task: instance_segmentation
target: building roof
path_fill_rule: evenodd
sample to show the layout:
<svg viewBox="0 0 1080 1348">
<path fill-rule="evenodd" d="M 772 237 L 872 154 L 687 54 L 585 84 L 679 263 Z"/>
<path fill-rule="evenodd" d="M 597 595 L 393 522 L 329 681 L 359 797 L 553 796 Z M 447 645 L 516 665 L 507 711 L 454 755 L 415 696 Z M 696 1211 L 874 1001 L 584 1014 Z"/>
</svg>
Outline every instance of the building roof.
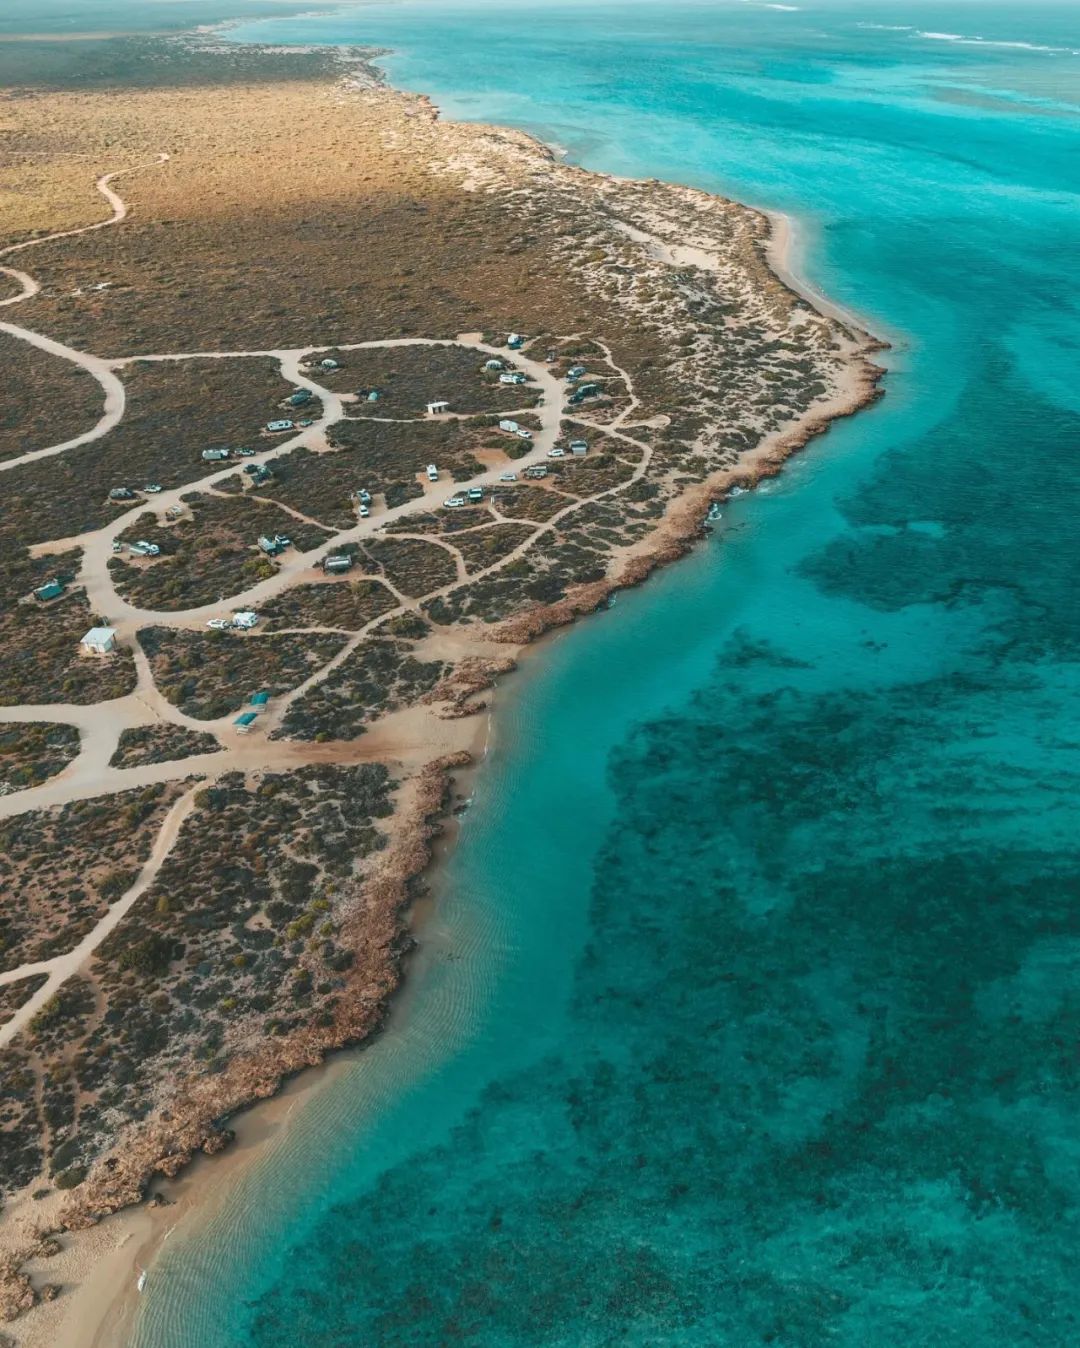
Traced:
<svg viewBox="0 0 1080 1348">
<path fill-rule="evenodd" d="M 269 693 L 265 689 L 252 694 L 250 698 L 250 703 L 254 706 L 264 706 L 268 703 L 269 697 Z"/>
<path fill-rule="evenodd" d="M 82 639 L 82 645 L 106 645 L 115 640 L 116 630 L 110 627 L 95 627 L 90 629 Z"/>
<path fill-rule="evenodd" d="M 242 727 L 250 726 L 257 718 L 257 712 L 251 711 L 242 714 L 235 719 L 233 723 L 235 726 Z"/>
</svg>

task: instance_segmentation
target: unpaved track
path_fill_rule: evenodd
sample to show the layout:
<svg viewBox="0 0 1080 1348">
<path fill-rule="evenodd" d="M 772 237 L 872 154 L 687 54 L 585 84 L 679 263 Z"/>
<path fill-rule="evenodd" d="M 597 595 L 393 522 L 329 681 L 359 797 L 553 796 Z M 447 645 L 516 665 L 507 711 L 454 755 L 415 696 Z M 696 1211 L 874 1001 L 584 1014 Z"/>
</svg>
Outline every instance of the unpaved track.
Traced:
<svg viewBox="0 0 1080 1348">
<path fill-rule="evenodd" d="M 15 324 L 0 322 L 0 331 L 83 368 L 100 383 L 104 394 L 103 414 L 96 425 L 88 431 L 67 441 L 7 460 L 0 465 L 0 471 L 8 471 L 18 466 L 52 456 L 101 438 L 118 424 L 124 413 L 126 402 L 126 389 L 107 361 L 64 344 Z M 28 240 L 0 249 L 0 259 L 55 240 L 72 238 L 118 224 L 127 218 L 129 207 L 111 187 L 110 183 L 121 176 L 164 164 L 170 157 L 162 153 L 152 164 L 110 172 L 97 179 L 95 186 L 112 208 L 112 216 L 89 225 Z M 23 293 L 0 301 L 0 307 L 28 301 L 41 291 L 39 283 L 26 273 L 4 265 L 0 271 L 18 281 Z"/>
<path fill-rule="evenodd" d="M 273 704 L 255 737 L 240 736 L 232 725 L 233 715 L 205 722 L 189 717 L 170 704 L 157 687 L 146 655 L 135 641 L 136 690 L 125 697 L 90 706 L 65 704 L 0 708 L 0 722 L 53 721 L 78 727 L 81 752 L 56 779 L 0 799 L 0 818 L 185 778 L 198 779 L 167 813 L 149 858 L 133 885 L 74 948 L 61 956 L 0 974 L 0 987 L 43 971 L 48 979 L 0 1030 L 0 1047 L 12 1040 L 55 993 L 60 984 L 83 966 L 152 884 L 193 808 L 197 789 L 228 771 L 290 770 L 321 761 L 348 764 L 387 758 L 388 747 L 376 733 L 345 743 L 321 744 L 266 739 L 296 700 L 333 674 L 375 626 L 393 614 L 416 610 L 421 600 L 408 600 L 391 586 L 400 605 L 352 632 L 339 653 Z M 249 462 L 267 464 L 299 447 L 324 448 L 326 430 L 346 417 L 345 398 L 313 379 L 312 360 L 327 350 L 355 351 L 418 346 L 462 346 L 501 359 L 524 373 L 542 392 L 539 406 L 527 409 L 541 420 L 527 454 L 513 463 L 515 472 L 545 461 L 562 425 L 567 388 L 547 367 L 522 351 L 511 353 L 483 342 L 481 333 L 464 333 L 455 338 L 398 338 L 297 348 L 228 352 L 159 353 L 108 359 L 78 350 L 14 323 L 0 323 L 1 331 L 82 368 L 99 381 L 104 393 L 104 413 L 95 427 L 76 438 L 0 463 L 1 471 L 61 453 L 103 437 L 121 421 L 126 407 L 125 387 L 116 372 L 137 361 L 169 362 L 264 358 L 276 359 L 284 380 L 319 397 L 323 413 L 312 426 L 270 444 Z M 463 493 L 471 486 L 496 486 L 506 465 L 498 465 L 465 482 L 422 483 L 423 495 L 328 536 L 311 552 L 290 554 L 275 576 L 221 602 L 170 613 L 136 608 L 116 593 L 109 570 L 114 540 L 148 507 L 162 512 L 190 493 L 211 489 L 237 470 L 234 463 L 157 496 L 152 504 L 142 500 L 98 530 L 31 549 L 38 556 L 77 546 L 84 553 L 80 574 L 91 607 L 130 640 L 142 626 L 199 627 L 226 608 L 259 606 L 303 579 L 324 579 L 316 564 L 327 551 L 377 534 L 387 523 L 439 508 L 448 493 Z M 122 730 L 161 722 L 217 734 L 222 747 L 214 752 L 122 770 L 109 765 Z M 108 220 L 0 249 L 0 258 L 52 240 L 70 238 L 121 222 L 129 209 L 109 184 L 127 170 L 103 175 L 95 185 L 113 208 Z M 392 739 L 394 760 L 420 763 L 432 755 L 423 728 Z M 474 574 L 475 580 L 510 563 L 582 501 L 575 498 L 508 555 Z M 0 272 L 17 283 L 21 292 L 0 302 L 7 307 L 30 299 L 41 291 L 33 276 L 7 265 Z M 424 599 L 448 593 L 468 577 L 464 556 L 450 540 L 430 539 L 455 557 L 456 578 Z M 644 451 L 635 479 L 644 471 L 652 451 L 614 428 L 588 427 L 593 434 L 609 434 Z M 632 405 L 617 420 L 616 427 L 638 403 L 627 380 Z M 290 507 L 282 507 L 296 518 L 308 519 Z"/>
<path fill-rule="evenodd" d="M 6 1045 L 52 997 L 62 982 L 76 973 L 127 914 L 135 903 L 154 881 L 177 838 L 181 826 L 193 809 L 197 787 L 193 787 L 174 804 L 165 817 L 150 855 L 135 882 L 85 937 L 69 952 L 53 960 L 22 966 L 0 976 L 0 986 L 33 974 L 47 972 L 47 981 L 20 1007 L 6 1024 L 0 1027 L 0 1047 Z"/>
</svg>

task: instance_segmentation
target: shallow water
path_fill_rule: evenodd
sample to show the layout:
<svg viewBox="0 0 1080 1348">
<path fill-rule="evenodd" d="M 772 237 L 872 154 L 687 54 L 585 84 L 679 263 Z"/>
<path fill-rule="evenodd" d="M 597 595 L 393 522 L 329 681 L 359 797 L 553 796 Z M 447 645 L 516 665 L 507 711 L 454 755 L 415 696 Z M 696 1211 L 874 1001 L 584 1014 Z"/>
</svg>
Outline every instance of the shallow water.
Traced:
<svg viewBox="0 0 1080 1348">
<path fill-rule="evenodd" d="M 677 178 L 799 213 L 810 277 L 894 339 L 886 401 L 815 443 L 778 482 L 729 504 L 709 545 L 546 648 L 506 690 L 493 749 L 444 883 L 426 963 L 393 1030 L 313 1099 L 197 1240 L 175 1238 L 152 1271 L 135 1340 L 141 1348 L 474 1343 L 481 1345 L 1072 1345 L 1080 1335 L 1076 1034 L 1080 1028 L 1078 561 L 1080 530 L 1080 21 L 1074 7 L 997 4 L 515 6 L 512 10 L 416 3 L 249 26 L 240 38 L 375 42 L 394 47 L 393 79 L 433 93 L 448 112 L 536 129 L 593 168 Z"/>
</svg>

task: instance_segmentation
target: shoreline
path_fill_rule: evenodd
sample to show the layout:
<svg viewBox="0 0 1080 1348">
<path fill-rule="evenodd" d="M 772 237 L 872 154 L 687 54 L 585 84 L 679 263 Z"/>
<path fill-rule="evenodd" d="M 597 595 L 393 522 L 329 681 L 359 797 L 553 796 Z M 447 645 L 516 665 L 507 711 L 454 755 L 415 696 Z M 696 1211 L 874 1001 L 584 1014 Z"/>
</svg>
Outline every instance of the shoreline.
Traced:
<svg viewBox="0 0 1080 1348">
<path fill-rule="evenodd" d="M 428 843 L 430 854 L 406 879 L 423 885 L 425 892 L 409 901 L 403 915 L 415 942 L 399 963 L 396 985 L 380 1023 L 360 1041 L 335 1050 L 317 1065 L 290 1070 L 271 1096 L 245 1106 L 228 1119 L 236 1139 L 223 1156 L 196 1156 L 177 1178 L 154 1187 L 170 1191 L 167 1205 L 145 1199 L 71 1235 L 62 1253 L 49 1259 L 44 1271 L 70 1288 L 57 1303 L 61 1317 L 49 1316 L 46 1305 L 36 1310 L 24 1343 L 48 1342 L 58 1348 L 105 1348 L 129 1333 L 139 1301 L 135 1282 L 141 1267 L 151 1267 L 165 1240 L 181 1225 L 188 1237 L 213 1220 L 237 1179 L 267 1154 L 267 1144 L 282 1136 L 297 1108 L 352 1065 L 352 1055 L 365 1049 L 400 1017 L 408 1015 L 412 1000 L 423 993 L 424 934 L 438 908 L 438 885 L 442 867 L 456 845 L 457 831 L 449 803 L 432 818 L 437 830 Z M 848 363 L 843 386 L 830 401 L 781 431 L 765 437 L 730 466 L 685 491 L 642 543 L 624 551 L 618 574 L 571 591 L 562 602 L 501 623 L 499 639 L 510 659 L 537 658 L 559 629 L 598 608 L 611 593 L 642 583 L 656 568 L 683 557 L 702 534 L 702 519 L 710 501 L 735 486 L 749 487 L 780 472 L 786 461 L 840 419 L 850 416 L 880 398 L 883 370 L 868 359 L 868 352 L 885 349 L 866 329 L 860 318 L 820 293 L 792 268 L 796 222 L 783 212 L 759 212 L 770 224 L 761 252 L 775 275 L 814 309 L 847 327 L 862 354 Z M 458 788 L 478 773 L 494 732 L 499 687 L 487 690 L 482 716 L 465 720 L 460 735 L 471 761 L 440 769 L 444 789 L 453 775 Z M 214 1162 L 214 1186 L 202 1183 L 203 1168 Z M 523 132 L 516 131 L 550 156 L 552 148 Z M 47 1319 L 53 1321 L 48 1338 L 35 1337 Z"/>
<path fill-rule="evenodd" d="M 276 1094 L 243 1108 L 228 1120 L 236 1140 L 217 1157 L 198 1154 L 178 1178 L 159 1183 L 156 1188 L 169 1191 L 168 1205 L 154 1205 L 151 1199 L 109 1215 L 87 1231 L 76 1233 L 71 1248 L 85 1240 L 103 1247 L 66 1307 L 78 1315 L 66 1315 L 50 1348 L 118 1348 L 132 1331 L 139 1304 L 138 1275 L 144 1267 L 152 1278 L 154 1261 L 174 1231 L 191 1240 L 216 1219 L 232 1188 L 255 1166 L 270 1158 L 301 1110 L 343 1074 L 357 1067 L 359 1056 L 409 1014 L 413 1002 L 424 994 L 422 960 L 430 949 L 425 935 L 438 914 L 440 877 L 458 842 L 455 815 L 448 809 L 433 844 L 432 860 L 416 875 L 426 891 L 411 902 L 404 916 L 416 943 L 404 959 L 383 1025 L 366 1039 L 334 1051 L 325 1060 L 286 1078 Z M 735 486 L 753 486 L 782 472 L 787 461 L 834 423 L 870 406 L 882 395 L 876 377 L 855 388 L 833 409 L 779 437 L 766 438 L 720 479 L 704 482 L 679 504 L 690 506 L 679 514 L 684 526 L 672 528 L 668 541 L 653 536 L 635 577 L 607 587 L 608 594 L 643 583 L 652 572 L 685 556 L 700 536 L 700 517 L 712 497 Z M 590 594 L 590 603 L 548 624 L 512 651 L 515 661 L 542 659 L 547 647 L 563 630 L 598 607 Z M 485 738 L 495 735 L 502 689 L 491 689 L 482 721 Z M 486 753 L 454 771 L 455 785 L 460 788 L 481 771 Z M 803 289 L 794 273 L 788 273 L 799 294 L 813 295 L 812 288 Z M 201 1182 L 213 1166 L 214 1186 Z M 111 1278 L 122 1271 L 124 1281 L 116 1286 Z M 73 1318 L 79 1327 L 64 1332 Z"/>
</svg>

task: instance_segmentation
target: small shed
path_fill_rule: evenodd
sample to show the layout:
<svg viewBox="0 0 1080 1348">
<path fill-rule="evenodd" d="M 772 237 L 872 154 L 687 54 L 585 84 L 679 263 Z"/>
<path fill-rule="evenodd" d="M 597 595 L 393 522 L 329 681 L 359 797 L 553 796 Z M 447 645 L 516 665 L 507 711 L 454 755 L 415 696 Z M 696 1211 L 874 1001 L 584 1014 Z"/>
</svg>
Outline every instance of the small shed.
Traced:
<svg viewBox="0 0 1080 1348">
<path fill-rule="evenodd" d="M 265 690 L 261 690 L 252 694 L 249 700 L 252 707 L 264 707 L 268 704 L 269 698 L 269 692 Z"/>
<path fill-rule="evenodd" d="M 427 403 L 427 413 L 431 416 L 435 416 L 447 413 L 451 407 L 447 400 L 435 400 Z"/>
<path fill-rule="evenodd" d="M 89 655 L 104 656 L 111 654 L 116 648 L 116 630 L 110 627 L 95 627 L 90 629 L 82 639 L 80 646 L 82 652 Z"/>
<path fill-rule="evenodd" d="M 257 712 L 253 711 L 243 713 L 232 722 L 240 733 L 248 733 L 257 718 Z"/>
</svg>

